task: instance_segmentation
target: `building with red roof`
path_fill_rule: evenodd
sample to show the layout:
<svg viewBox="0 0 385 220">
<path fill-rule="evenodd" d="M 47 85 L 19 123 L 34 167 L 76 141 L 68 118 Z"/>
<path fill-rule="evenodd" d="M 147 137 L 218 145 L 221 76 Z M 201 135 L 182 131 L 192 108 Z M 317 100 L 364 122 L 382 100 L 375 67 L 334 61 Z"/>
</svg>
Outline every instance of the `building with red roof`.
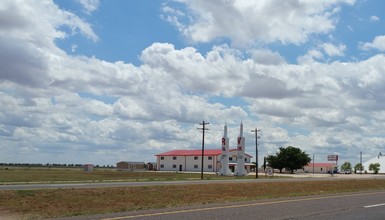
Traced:
<svg viewBox="0 0 385 220">
<path fill-rule="evenodd" d="M 331 162 L 327 163 L 310 163 L 307 165 L 303 167 L 302 171 L 306 173 L 313 173 L 314 170 L 314 173 L 325 173 L 325 174 L 331 171 L 332 170 L 336 170 L 337 168 L 336 164 L 334 163 L 330 163 Z"/>
<path fill-rule="evenodd" d="M 201 166 L 202 150 L 174 150 L 155 155 L 157 159 L 157 166 L 158 170 L 163 171 L 176 171 L 201 172 Z M 204 152 L 204 172 L 218 172 L 221 166 L 220 161 L 222 154 L 221 149 L 205 149 Z M 236 149 L 231 149 L 229 159 L 229 166 L 232 171 L 234 171 L 234 168 L 237 163 L 237 153 Z M 245 168 L 249 173 L 252 166 L 253 168 L 255 165 L 251 163 L 252 156 L 248 154 L 245 154 Z"/>
</svg>

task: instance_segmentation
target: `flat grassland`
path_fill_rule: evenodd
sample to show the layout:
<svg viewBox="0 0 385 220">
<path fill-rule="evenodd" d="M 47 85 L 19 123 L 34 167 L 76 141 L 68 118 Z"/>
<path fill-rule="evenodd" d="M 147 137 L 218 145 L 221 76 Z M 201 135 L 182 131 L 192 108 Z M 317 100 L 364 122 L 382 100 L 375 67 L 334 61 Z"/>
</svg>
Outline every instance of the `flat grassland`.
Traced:
<svg viewBox="0 0 385 220">
<path fill-rule="evenodd" d="M 81 169 L 83 168 L 32 168 L 10 167 L 0 168 L 0 184 L 27 183 L 54 183 L 77 182 L 92 182 L 115 181 L 153 181 L 176 180 L 200 179 L 200 173 L 188 173 L 166 172 L 151 172 L 147 171 L 139 172 L 118 171 L 114 169 L 96 169 L 92 172 L 86 172 Z M 211 174 L 203 176 L 205 179 L 214 177 L 217 177 Z M 235 177 L 226 177 L 230 179 Z"/>
<path fill-rule="evenodd" d="M 101 188 L 77 189 L 19 190 L 0 190 L 0 214 L 21 218 L 36 219 L 69 216 L 90 215 L 117 212 L 192 205 L 212 203 L 221 203 L 272 198 L 327 194 L 336 193 L 375 190 L 385 190 L 385 179 L 364 179 L 360 180 L 313 181 L 293 182 L 266 182 L 244 183 L 227 183 L 192 185 L 167 185 L 135 187 Z M 160 179 L 161 172 L 144 174 L 112 171 L 99 171 L 115 173 L 122 175 L 118 180 L 129 179 L 129 175 L 139 175 L 142 179 L 146 174 L 148 179 Z M 199 174 L 194 174 L 191 178 L 188 173 L 184 178 L 182 174 L 176 174 L 168 173 L 166 178 L 176 180 L 194 178 L 200 178 Z M 93 175 L 78 170 L 76 175 Z M 103 178 L 95 178 L 96 181 L 106 180 L 106 176 L 102 174 Z M 57 170 L 58 174 L 68 172 L 63 170 Z M 4 171 L 0 171 L 0 178 L 3 178 Z M 53 180 L 44 179 L 39 181 L 49 182 Z M 38 182 L 33 179 L 27 179 L 31 182 Z M 89 180 L 84 176 L 81 180 Z M 60 178 L 54 181 L 64 181 Z M 25 178 L 20 177 L 23 182 Z M 211 177 L 220 178 L 212 175 Z"/>
</svg>

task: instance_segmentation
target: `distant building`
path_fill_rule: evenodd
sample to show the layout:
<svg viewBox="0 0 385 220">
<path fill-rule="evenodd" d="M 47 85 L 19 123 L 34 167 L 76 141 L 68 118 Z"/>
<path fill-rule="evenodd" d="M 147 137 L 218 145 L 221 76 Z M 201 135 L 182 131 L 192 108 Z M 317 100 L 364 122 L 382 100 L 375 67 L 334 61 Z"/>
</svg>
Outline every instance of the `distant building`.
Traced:
<svg viewBox="0 0 385 220">
<path fill-rule="evenodd" d="M 379 155 L 363 163 L 363 172 L 366 173 L 374 173 L 374 171 L 370 171 L 369 168 L 370 164 L 374 164 L 376 163 L 380 164 L 379 170 L 378 173 L 380 173 L 384 174 L 385 172 L 385 155 L 382 155 L 382 153 L 379 153 Z"/>
<path fill-rule="evenodd" d="M 325 174 L 329 172 L 329 174 L 331 170 L 333 170 L 338 169 L 335 167 L 337 167 L 335 163 L 309 163 L 309 164 L 303 167 L 302 172 L 309 173 L 313 173 L 313 167 L 314 169 L 314 173 L 325 173 Z M 300 172 L 302 170 L 297 170 L 297 172 Z"/>
<path fill-rule="evenodd" d="M 84 171 L 88 172 L 92 172 L 94 169 L 94 165 L 92 164 L 85 164 L 83 165 Z"/>
<path fill-rule="evenodd" d="M 148 162 L 147 165 L 147 170 L 157 170 L 157 164 L 153 162 Z"/>
<path fill-rule="evenodd" d="M 201 166 L 202 150 L 174 150 L 155 155 L 157 159 L 157 167 L 159 171 L 178 171 L 201 172 Z M 209 149 L 204 151 L 204 172 L 218 172 L 221 166 L 220 160 L 222 153 L 222 149 Z M 237 153 L 236 149 L 231 149 L 229 156 L 229 166 L 233 173 L 235 167 L 237 163 Z M 249 161 L 253 158 L 249 154 L 245 154 L 245 168 L 249 173 L 251 168 L 256 166 Z"/>
<path fill-rule="evenodd" d="M 116 165 L 117 170 L 132 171 L 144 171 L 146 166 L 144 162 L 140 162 L 124 161 L 120 161 L 122 162 L 118 162 Z"/>
</svg>

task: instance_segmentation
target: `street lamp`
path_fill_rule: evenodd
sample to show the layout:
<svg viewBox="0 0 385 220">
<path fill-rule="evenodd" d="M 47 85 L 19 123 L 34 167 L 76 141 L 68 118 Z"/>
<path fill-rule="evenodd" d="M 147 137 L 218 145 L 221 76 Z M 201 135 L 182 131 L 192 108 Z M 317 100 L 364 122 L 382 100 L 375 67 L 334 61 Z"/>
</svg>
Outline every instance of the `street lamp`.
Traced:
<svg viewBox="0 0 385 220">
<path fill-rule="evenodd" d="M 259 135 L 258 137 L 258 132 L 262 130 L 256 128 L 253 130 L 251 130 L 251 132 L 255 132 L 256 149 L 256 169 L 255 167 L 256 174 L 256 178 L 258 178 L 258 140 L 260 137 Z"/>
</svg>

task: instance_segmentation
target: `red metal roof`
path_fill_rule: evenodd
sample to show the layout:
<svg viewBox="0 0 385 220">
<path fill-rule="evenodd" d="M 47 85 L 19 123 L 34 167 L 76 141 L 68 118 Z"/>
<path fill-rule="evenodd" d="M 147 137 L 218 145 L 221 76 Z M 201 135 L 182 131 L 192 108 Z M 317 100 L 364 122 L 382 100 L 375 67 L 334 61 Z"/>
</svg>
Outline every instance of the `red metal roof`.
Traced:
<svg viewBox="0 0 385 220">
<path fill-rule="evenodd" d="M 202 150 L 172 150 L 174 151 L 170 151 L 163 153 L 155 155 L 156 156 L 201 156 L 202 154 Z M 206 149 L 208 150 L 204 150 L 204 155 L 207 156 L 216 156 L 221 155 L 222 152 L 221 149 Z M 231 151 L 236 151 L 236 149 L 231 149 L 228 151 L 233 152 Z M 247 154 L 245 154 L 251 158 L 253 158 L 251 155 Z"/>
<path fill-rule="evenodd" d="M 202 154 L 202 150 L 172 150 L 174 151 L 170 151 L 163 153 L 155 155 L 156 156 L 201 156 Z M 217 156 L 221 154 L 221 149 L 207 149 L 209 150 L 204 150 L 204 155 L 207 156 Z"/>
</svg>

